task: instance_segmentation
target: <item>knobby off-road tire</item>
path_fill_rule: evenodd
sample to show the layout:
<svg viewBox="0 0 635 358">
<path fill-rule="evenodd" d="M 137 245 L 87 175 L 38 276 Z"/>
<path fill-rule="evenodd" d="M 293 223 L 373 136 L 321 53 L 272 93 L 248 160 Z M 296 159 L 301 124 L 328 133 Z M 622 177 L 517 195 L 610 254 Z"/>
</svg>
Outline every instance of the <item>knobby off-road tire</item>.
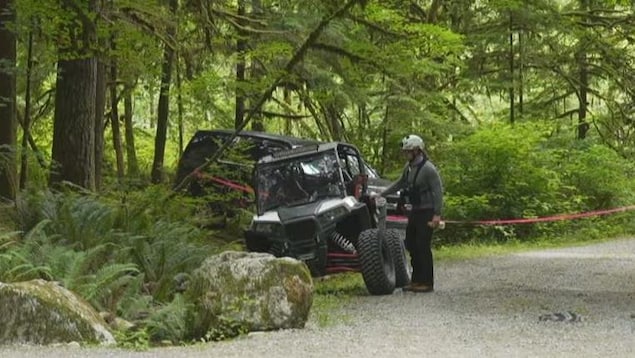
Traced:
<svg viewBox="0 0 635 358">
<path fill-rule="evenodd" d="M 391 249 L 386 239 L 379 238 L 377 229 L 369 229 L 360 233 L 358 240 L 358 252 L 363 279 L 370 294 L 375 295 L 385 295 L 394 293 L 396 280 L 395 273 L 395 269 Z"/>
<path fill-rule="evenodd" d="M 405 246 L 402 237 L 402 231 L 395 229 L 387 229 L 385 232 L 385 238 L 390 248 L 395 268 L 395 280 L 397 288 L 401 288 L 409 284 L 411 280 L 410 270 L 405 250 Z"/>
</svg>

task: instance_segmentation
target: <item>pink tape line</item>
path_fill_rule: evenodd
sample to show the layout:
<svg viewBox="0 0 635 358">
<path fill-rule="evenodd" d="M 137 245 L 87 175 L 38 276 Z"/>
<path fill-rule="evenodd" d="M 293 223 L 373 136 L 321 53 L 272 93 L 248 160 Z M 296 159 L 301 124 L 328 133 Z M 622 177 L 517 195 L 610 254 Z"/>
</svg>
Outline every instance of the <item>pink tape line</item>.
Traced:
<svg viewBox="0 0 635 358">
<path fill-rule="evenodd" d="M 571 214 L 563 214 L 551 216 L 534 218 L 512 219 L 479 220 L 471 221 L 443 220 L 447 223 L 460 224 L 492 225 L 517 224 L 525 224 L 541 222 L 549 222 L 567 220 L 588 217 L 612 214 L 614 213 L 635 210 L 635 205 L 634 205 L 611 209 L 601 210 Z M 407 216 L 402 216 L 392 215 L 387 217 L 387 220 L 391 222 L 407 222 Z"/>
</svg>

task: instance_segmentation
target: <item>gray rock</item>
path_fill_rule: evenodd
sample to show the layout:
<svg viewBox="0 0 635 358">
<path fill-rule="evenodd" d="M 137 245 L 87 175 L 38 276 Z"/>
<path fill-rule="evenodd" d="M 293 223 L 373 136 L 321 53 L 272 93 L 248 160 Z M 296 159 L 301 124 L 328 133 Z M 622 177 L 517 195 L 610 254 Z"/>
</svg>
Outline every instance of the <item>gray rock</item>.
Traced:
<svg viewBox="0 0 635 358">
<path fill-rule="evenodd" d="M 107 325 L 100 316 L 88 303 L 71 292 L 55 283 L 42 280 L 31 281 L 8 284 L 0 283 L 0 338 L 0 344 L 35 344 L 46 345 L 50 344 L 78 342 L 96 344 L 114 344 L 115 340 L 107 328 Z"/>
<path fill-rule="evenodd" d="M 192 273 L 185 296 L 193 304 L 189 316 L 189 329 L 193 337 L 202 337 L 206 332 L 224 322 L 228 322 L 245 327 L 250 331 L 271 330 L 286 328 L 303 328 L 307 320 L 313 300 L 313 282 L 309 271 L 305 264 L 292 258 L 277 258 L 269 254 L 229 251 L 207 259 L 200 268 Z"/>
</svg>

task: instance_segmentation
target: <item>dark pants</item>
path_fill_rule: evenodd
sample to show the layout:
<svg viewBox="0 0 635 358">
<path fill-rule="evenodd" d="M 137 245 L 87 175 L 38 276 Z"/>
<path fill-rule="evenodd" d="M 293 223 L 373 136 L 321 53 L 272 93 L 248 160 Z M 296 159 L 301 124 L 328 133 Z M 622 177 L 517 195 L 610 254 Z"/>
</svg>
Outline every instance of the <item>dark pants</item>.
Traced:
<svg viewBox="0 0 635 358">
<path fill-rule="evenodd" d="M 418 209 L 412 211 L 409 215 L 407 224 L 405 245 L 410 254 L 412 269 L 412 283 L 420 283 L 432 286 L 434 285 L 433 263 L 433 258 L 431 248 L 431 244 L 433 229 L 427 224 L 432 220 L 433 214 L 433 209 Z"/>
</svg>

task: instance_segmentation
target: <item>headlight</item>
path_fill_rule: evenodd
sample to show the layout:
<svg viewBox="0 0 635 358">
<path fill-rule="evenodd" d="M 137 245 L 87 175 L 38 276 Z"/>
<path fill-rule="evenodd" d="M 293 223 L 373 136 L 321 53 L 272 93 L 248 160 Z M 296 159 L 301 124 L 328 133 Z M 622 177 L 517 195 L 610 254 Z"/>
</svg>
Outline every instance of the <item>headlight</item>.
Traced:
<svg viewBox="0 0 635 358">
<path fill-rule="evenodd" d="M 340 217 L 345 215 L 349 212 L 346 208 L 342 206 L 337 207 L 329 210 L 319 215 L 318 218 L 320 225 L 325 226 L 334 221 Z"/>
<path fill-rule="evenodd" d="M 276 234 L 280 232 L 281 232 L 282 227 L 280 223 L 264 222 L 257 222 L 252 225 L 252 230 L 259 233 L 268 234 Z"/>
</svg>

